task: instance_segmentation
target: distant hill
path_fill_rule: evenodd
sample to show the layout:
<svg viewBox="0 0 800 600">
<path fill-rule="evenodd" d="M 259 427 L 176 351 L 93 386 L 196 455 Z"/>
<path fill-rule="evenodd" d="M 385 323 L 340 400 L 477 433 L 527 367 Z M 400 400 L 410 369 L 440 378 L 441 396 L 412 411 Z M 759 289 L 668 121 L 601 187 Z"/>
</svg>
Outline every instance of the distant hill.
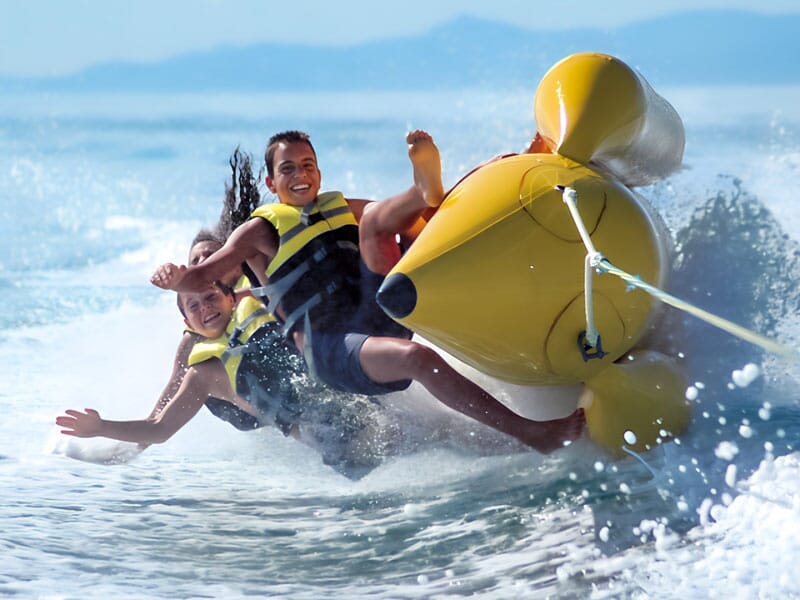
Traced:
<svg viewBox="0 0 800 600">
<path fill-rule="evenodd" d="M 690 12 L 637 23 L 615 29 L 577 29 L 565 31 L 532 31 L 484 20 L 460 18 L 418 36 L 397 38 L 349 46 L 327 46 L 260 44 L 241 47 L 221 47 L 211 51 L 186 54 L 152 64 L 111 63 L 94 66 L 72 76 L 53 78 L 0 78 L 0 89 L 187 91 L 215 91 L 383 89 L 490 87 L 530 87 L 552 64 L 572 52 L 592 50 L 615 54 L 643 72 L 653 84 L 800 83 L 800 15 L 762 15 L 740 11 Z"/>
</svg>

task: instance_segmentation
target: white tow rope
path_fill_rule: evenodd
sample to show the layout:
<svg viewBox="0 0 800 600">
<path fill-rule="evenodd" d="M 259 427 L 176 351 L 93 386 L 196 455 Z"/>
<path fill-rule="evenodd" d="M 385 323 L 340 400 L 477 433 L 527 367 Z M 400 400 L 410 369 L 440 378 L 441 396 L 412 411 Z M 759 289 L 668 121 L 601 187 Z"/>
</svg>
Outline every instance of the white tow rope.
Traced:
<svg viewBox="0 0 800 600">
<path fill-rule="evenodd" d="M 711 313 L 673 296 L 612 264 L 595 248 L 577 207 L 578 196 L 575 188 L 556 186 L 562 193 L 563 201 L 567 206 L 586 249 L 584 288 L 585 286 L 586 343 L 596 348 L 599 333 L 594 322 L 592 291 L 593 272 L 609 273 L 618 277 L 632 287 L 643 290 L 666 304 L 688 313 L 722 330 L 773 353 L 786 356 L 795 356 L 793 350 L 773 340 Z"/>
</svg>

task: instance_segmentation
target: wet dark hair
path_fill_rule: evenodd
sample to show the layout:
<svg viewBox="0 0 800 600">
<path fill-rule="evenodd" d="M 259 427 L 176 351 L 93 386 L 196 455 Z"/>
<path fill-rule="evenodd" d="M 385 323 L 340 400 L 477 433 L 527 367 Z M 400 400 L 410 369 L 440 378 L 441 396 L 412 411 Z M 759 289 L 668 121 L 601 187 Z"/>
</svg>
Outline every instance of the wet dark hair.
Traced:
<svg viewBox="0 0 800 600">
<path fill-rule="evenodd" d="M 231 168 L 231 181 L 225 185 L 225 198 L 218 222 L 212 229 L 203 228 L 198 231 L 191 243 L 190 250 L 199 243 L 210 241 L 218 243 L 221 247 L 236 227 L 247 221 L 251 214 L 260 203 L 260 194 L 258 190 L 258 180 L 252 171 L 252 159 L 250 155 L 241 151 L 237 145 L 229 160 L 229 164 Z M 225 294 L 234 294 L 233 289 L 218 280 L 214 285 L 220 288 Z M 177 304 L 182 316 L 186 317 L 181 300 L 180 292 L 177 296 Z"/>
<path fill-rule="evenodd" d="M 226 240 L 222 239 L 208 228 L 204 228 L 199 230 L 193 239 L 190 245 L 190 249 L 202 242 L 206 242 L 211 241 L 219 243 L 222 246 Z"/>
<path fill-rule="evenodd" d="M 252 173 L 252 157 L 237 146 L 229 160 L 231 171 L 231 181 L 225 185 L 225 198 L 218 222 L 212 231 L 213 239 L 220 240 L 224 243 L 234 230 L 249 219 L 251 214 L 260 204 L 260 194 L 258 190 L 258 178 Z"/>
<path fill-rule="evenodd" d="M 268 177 L 274 177 L 274 171 L 273 160 L 279 144 L 284 143 L 295 143 L 297 142 L 306 143 L 311 149 L 316 159 L 316 152 L 307 133 L 297 130 L 289 130 L 278 133 L 272 136 L 268 141 L 265 153 L 265 161 Z"/>
<path fill-rule="evenodd" d="M 187 258 L 187 264 L 192 264 L 192 253 L 197 245 L 206 242 L 212 242 L 218 246 L 214 251 L 216 251 L 224 245 L 225 240 L 221 239 L 210 230 L 206 228 L 203 228 L 196 234 L 191 243 L 188 257 Z"/>
<path fill-rule="evenodd" d="M 198 231 L 190 245 L 190 250 L 199 243 L 209 241 L 217 242 L 222 247 L 234 229 L 248 220 L 251 214 L 260 204 L 260 194 L 258 190 L 258 178 L 252 173 L 252 158 L 237 146 L 229 159 L 231 170 L 231 176 L 230 183 L 226 182 L 225 187 L 225 197 L 218 222 L 211 228 L 203 228 Z"/>
</svg>

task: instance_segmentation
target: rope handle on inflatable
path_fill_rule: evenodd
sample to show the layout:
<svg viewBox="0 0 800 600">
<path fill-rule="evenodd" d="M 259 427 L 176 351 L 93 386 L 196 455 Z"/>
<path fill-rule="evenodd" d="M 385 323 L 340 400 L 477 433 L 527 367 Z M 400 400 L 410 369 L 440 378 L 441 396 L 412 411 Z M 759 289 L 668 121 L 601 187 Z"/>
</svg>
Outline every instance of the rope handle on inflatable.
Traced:
<svg viewBox="0 0 800 600">
<path fill-rule="evenodd" d="M 589 233 L 578 211 L 577 204 L 577 192 L 574 188 L 557 186 L 562 192 L 562 198 L 570 212 L 583 242 L 587 250 L 584 267 L 585 307 L 586 324 L 585 341 L 590 347 L 597 348 L 599 335 L 595 324 L 592 298 L 593 282 L 593 272 L 605 258 L 594 246 Z"/>
<path fill-rule="evenodd" d="M 692 315 L 722 330 L 772 353 L 789 357 L 795 357 L 795 351 L 769 338 L 691 304 L 672 295 L 615 266 L 599 252 L 595 248 L 588 232 L 577 208 L 577 190 L 569 187 L 556 186 L 562 193 L 562 199 L 568 208 L 587 251 L 585 266 L 585 294 L 587 326 L 586 331 L 586 339 L 588 343 L 595 344 L 599 336 L 594 321 L 592 305 L 592 271 L 612 274 L 626 282 L 629 286 L 643 290 L 662 302 Z"/>
</svg>

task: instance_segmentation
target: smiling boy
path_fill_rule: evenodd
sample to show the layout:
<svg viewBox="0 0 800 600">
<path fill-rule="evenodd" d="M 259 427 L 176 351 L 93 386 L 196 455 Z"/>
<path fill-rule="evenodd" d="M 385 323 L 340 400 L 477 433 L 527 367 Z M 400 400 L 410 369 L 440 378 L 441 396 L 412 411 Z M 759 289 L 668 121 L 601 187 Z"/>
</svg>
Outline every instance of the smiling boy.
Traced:
<svg viewBox="0 0 800 600">
<path fill-rule="evenodd" d="M 251 219 L 234 232 L 220 251 L 195 267 L 161 265 L 151 279 L 154 286 L 181 291 L 199 291 L 240 263 L 246 263 L 263 285 L 253 291 L 269 304 L 269 311 L 283 319 L 285 330 L 320 379 L 335 389 L 374 396 L 404 389 L 415 379 L 444 404 L 472 418 L 515 437 L 542 452 L 549 452 L 580 436 L 585 421 L 581 410 L 563 419 L 544 422 L 530 421 L 515 413 L 457 372 L 433 349 L 410 340 L 412 333 L 387 317 L 374 300 L 376 290 L 402 252 L 396 236 L 412 238 L 424 213 L 439 204 L 443 197 L 439 152 L 430 135 L 419 129 L 406 135 L 415 184 L 400 194 L 378 202 L 346 199 L 338 192 L 320 193 L 322 179 L 314 149 L 306 133 L 290 131 L 272 136 L 266 149 L 267 187 L 278 196 L 279 204 L 260 206 Z"/>
</svg>

